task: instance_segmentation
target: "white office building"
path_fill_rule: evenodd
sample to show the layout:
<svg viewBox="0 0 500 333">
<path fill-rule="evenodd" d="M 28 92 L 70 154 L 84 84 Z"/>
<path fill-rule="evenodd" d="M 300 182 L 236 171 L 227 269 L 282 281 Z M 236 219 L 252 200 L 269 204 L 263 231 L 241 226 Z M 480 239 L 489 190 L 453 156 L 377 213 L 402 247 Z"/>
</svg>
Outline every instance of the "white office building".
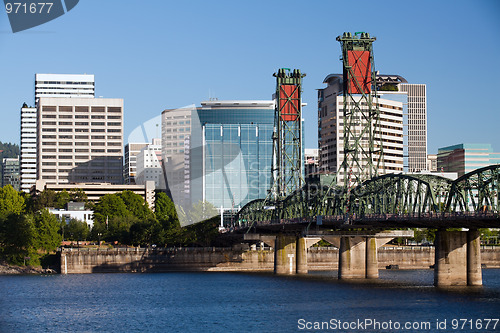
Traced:
<svg viewBox="0 0 500 333">
<path fill-rule="evenodd" d="M 137 185 L 144 185 L 148 181 L 155 181 L 155 188 L 160 189 L 166 189 L 164 175 L 162 169 L 162 150 L 161 139 L 157 138 L 152 140 L 152 143 L 141 149 L 137 156 L 136 165 L 137 171 L 135 180 Z"/>
<path fill-rule="evenodd" d="M 343 110 L 342 74 L 331 74 L 323 81 L 329 85 L 325 88 L 318 90 L 318 124 L 319 130 L 318 134 L 320 162 L 320 171 L 328 173 L 339 173 L 338 182 L 342 183 L 344 178 L 342 164 L 344 159 L 343 146 L 344 125 Z M 374 145 L 383 147 L 384 159 L 378 170 L 379 175 L 390 173 L 403 173 L 404 148 L 403 131 L 403 103 L 390 99 L 379 98 L 373 101 L 377 103 L 380 111 L 380 128 L 374 128 L 374 132 L 377 133 Z M 357 132 L 361 131 L 361 127 L 365 126 L 364 119 L 360 119 L 358 127 L 351 129 Z M 361 140 L 361 145 L 368 147 L 368 138 Z M 355 166 L 351 171 L 355 173 L 359 171 Z M 361 161 L 362 166 L 367 162 Z"/>
<path fill-rule="evenodd" d="M 85 98 L 55 98 L 41 97 L 37 106 L 38 119 L 37 160 L 37 179 L 45 180 L 47 184 L 90 183 L 99 183 L 122 184 L 123 168 L 123 99 Z"/>
<path fill-rule="evenodd" d="M 148 146 L 148 143 L 129 142 L 125 145 L 124 150 L 124 169 L 123 174 L 124 184 L 136 184 L 137 168 L 137 156 L 142 149 Z"/>
<path fill-rule="evenodd" d="M 35 184 L 37 177 L 37 110 L 33 107 L 29 107 L 25 104 L 21 107 L 20 119 L 20 179 L 20 189 L 25 192 L 29 192 L 31 187 Z"/>
<path fill-rule="evenodd" d="M 60 97 L 83 98 L 95 98 L 95 86 L 94 75 L 84 74 L 35 74 L 35 104 L 37 104 L 40 97 Z"/>
</svg>

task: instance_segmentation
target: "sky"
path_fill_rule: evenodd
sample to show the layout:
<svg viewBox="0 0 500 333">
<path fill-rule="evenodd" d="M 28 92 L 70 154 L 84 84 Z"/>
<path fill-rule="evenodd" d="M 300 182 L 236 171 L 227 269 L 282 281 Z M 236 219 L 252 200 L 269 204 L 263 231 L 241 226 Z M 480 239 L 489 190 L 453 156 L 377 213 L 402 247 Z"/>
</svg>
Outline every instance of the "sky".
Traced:
<svg viewBox="0 0 500 333">
<path fill-rule="evenodd" d="M 0 12 L 0 141 L 19 143 L 20 106 L 24 103 L 34 105 L 34 73 L 95 74 L 97 96 L 124 99 L 124 122 L 125 140 L 135 127 L 157 116 L 165 109 L 200 103 L 212 96 L 222 100 L 270 100 L 277 84 L 272 74 L 280 67 L 297 68 L 308 75 L 303 80 L 303 102 L 309 104 L 303 109 L 306 148 L 317 148 L 317 89 L 324 87 L 323 80 L 329 73 L 341 73 L 340 44 L 334 39 L 345 31 L 365 31 L 378 38 L 374 43 L 375 68 L 383 74 L 400 74 L 410 83 L 423 83 L 427 85 L 428 129 L 428 153 L 437 153 L 437 148 L 462 143 L 491 143 L 495 152 L 500 152 L 500 6 L 500 1 L 493 0 L 413 1 L 292 1 L 247 1 L 81 0 L 76 7 L 59 18 L 28 30 L 13 34 L 5 10 Z"/>
</svg>

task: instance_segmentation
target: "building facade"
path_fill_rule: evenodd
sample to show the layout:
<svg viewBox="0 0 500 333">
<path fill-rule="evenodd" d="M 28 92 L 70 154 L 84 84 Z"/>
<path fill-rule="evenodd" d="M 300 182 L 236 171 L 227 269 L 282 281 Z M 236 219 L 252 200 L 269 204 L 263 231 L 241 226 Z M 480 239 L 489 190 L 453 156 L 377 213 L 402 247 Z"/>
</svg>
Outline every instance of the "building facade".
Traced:
<svg viewBox="0 0 500 333">
<path fill-rule="evenodd" d="M 495 164 L 500 164 L 500 153 L 494 153 L 491 144 L 472 144 L 461 144 L 440 148 L 438 149 L 437 160 L 437 167 L 438 171 L 449 172 L 457 172 L 459 177 L 465 174 L 480 168 Z"/>
<path fill-rule="evenodd" d="M 2 165 L 2 187 L 7 185 L 11 185 L 16 191 L 20 191 L 20 168 L 19 157 L 15 158 L 3 158 Z"/>
<path fill-rule="evenodd" d="M 89 98 L 95 98 L 95 84 L 94 75 L 82 74 L 35 74 L 35 104 L 37 104 L 39 98 L 44 97 Z"/>
<path fill-rule="evenodd" d="M 266 197 L 270 186 L 273 144 L 272 139 L 274 123 L 274 101 L 203 101 L 201 109 L 197 110 L 195 123 L 199 121 L 199 129 L 193 128 L 191 139 L 191 188 L 192 202 L 206 201 L 214 205 L 219 211 L 236 210 L 252 200 Z"/>
<path fill-rule="evenodd" d="M 25 192 L 29 192 L 31 187 L 35 184 L 37 177 L 37 109 L 33 107 L 29 107 L 25 104 L 21 107 L 20 118 L 20 156 L 19 160 L 20 166 L 20 189 Z"/>
<path fill-rule="evenodd" d="M 342 88 L 343 84 L 342 75 L 331 74 L 323 81 L 329 85 L 325 89 L 318 89 L 318 133 L 320 164 L 320 171 L 324 173 L 338 173 L 337 181 L 341 184 L 344 180 L 343 165 L 344 157 L 343 151 L 344 141 L 344 129 L 343 108 L 344 100 Z M 403 173 L 404 159 L 403 116 L 403 103 L 393 99 L 379 98 L 375 100 L 380 111 L 380 127 L 374 127 L 375 138 L 374 147 L 383 146 L 384 159 L 378 170 L 378 175 L 389 173 Z M 359 127 L 354 131 L 360 131 L 365 124 L 364 119 L 359 119 Z M 368 147 L 368 140 L 362 140 L 361 144 Z M 361 166 L 366 165 L 366 162 L 361 161 Z M 350 172 L 359 172 L 356 168 Z"/>
<path fill-rule="evenodd" d="M 310 149 L 306 148 L 304 152 L 304 172 L 306 177 L 309 175 L 315 174 L 319 173 L 319 149 Z"/>
<path fill-rule="evenodd" d="M 101 183 L 122 184 L 123 154 L 123 99 L 63 98 L 53 98 L 41 97 L 37 106 L 37 179 L 44 180 L 49 184 L 80 183 Z"/>
<path fill-rule="evenodd" d="M 148 181 L 154 181 L 157 189 L 166 190 L 165 179 L 162 168 L 162 150 L 161 139 L 153 139 L 151 144 L 146 145 L 137 155 L 136 166 L 137 167 L 136 184 L 141 185 L 145 184 L 147 180 Z"/>
<path fill-rule="evenodd" d="M 136 184 L 137 164 L 137 154 L 144 148 L 149 144 L 147 143 L 132 143 L 130 142 L 125 145 L 124 150 L 124 167 L 123 174 L 124 184 Z"/>
</svg>

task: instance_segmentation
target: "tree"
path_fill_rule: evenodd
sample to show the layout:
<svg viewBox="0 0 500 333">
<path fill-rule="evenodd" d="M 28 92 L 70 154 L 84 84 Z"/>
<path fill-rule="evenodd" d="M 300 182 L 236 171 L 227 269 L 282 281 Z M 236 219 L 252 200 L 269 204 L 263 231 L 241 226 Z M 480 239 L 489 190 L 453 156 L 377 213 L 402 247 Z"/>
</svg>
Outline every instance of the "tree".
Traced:
<svg viewBox="0 0 500 333">
<path fill-rule="evenodd" d="M 76 219 L 71 219 L 65 227 L 65 234 L 67 239 L 75 241 L 86 240 L 90 233 L 89 227 L 87 223 L 83 221 L 80 221 Z M 63 221 L 63 223 L 67 223 L 65 222 Z"/>
<path fill-rule="evenodd" d="M 126 190 L 116 195 L 122 199 L 126 206 L 126 207 L 130 213 L 140 219 L 144 219 L 152 215 L 151 211 L 144 200 L 143 197 L 129 190 Z"/>
<path fill-rule="evenodd" d="M 9 214 L 19 214 L 23 213 L 25 208 L 25 204 L 23 196 L 18 193 L 11 185 L 7 185 L 0 189 L 0 215 L 5 216 Z"/>
<path fill-rule="evenodd" d="M 10 263 L 20 265 L 24 263 L 24 257 L 31 257 L 31 263 L 36 263 L 38 260 L 38 256 L 35 249 L 35 243 L 37 236 L 33 215 L 29 214 L 21 215 L 13 214 L 6 216 L 0 217 L 0 252 L 4 258 L 8 260 Z"/>
<path fill-rule="evenodd" d="M 213 217 L 218 215 L 218 211 L 217 210 L 211 203 L 204 201 L 199 201 L 199 202 L 192 206 L 187 215 L 188 215 L 188 219 L 191 223 L 195 223 L 207 220 L 213 218 Z"/>
<path fill-rule="evenodd" d="M 61 243 L 62 237 L 59 233 L 60 228 L 60 224 L 55 215 L 50 213 L 47 209 L 43 209 L 35 215 L 35 226 L 37 233 L 37 238 L 35 244 L 37 249 L 42 249 L 47 252 L 50 252 L 56 249 Z"/>
<path fill-rule="evenodd" d="M 32 203 L 30 204 L 29 211 L 33 212 L 34 213 L 44 208 L 55 207 L 56 197 L 56 192 L 52 190 L 48 190 L 46 189 L 39 193 L 35 199 L 33 199 Z"/>
<path fill-rule="evenodd" d="M 59 191 L 61 192 L 56 193 L 55 197 L 54 208 L 60 209 L 64 209 L 66 205 L 70 200 L 70 194 L 65 190 Z"/>
<path fill-rule="evenodd" d="M 83 202 L 87 203 L 88 201 L 88 197 L 86 193 L 81 189 L 74 189 L 69 192 L 70 197 L 70 201 L 79 202 Z"/>
<path fill-rule="evenodd" d="M 154 218 L 149 218 L 149 219 L 133 224 L 130 229 L 130 240 L 132 244 L 137 245 L 144 245 L 148 246 L 152 244 L 165 244 L 165 232 L 163 229 L 161 224 Z"/>
<path fill-rule="evenodd" d="M 100 198 L 99 202 L 95 204 L 94 209 L 94 222 L 105 224 L 107 220 L 108 220 L 116 216 L 121 217 L 129 216 L 131 215 L 124 202 L 121 197 L 115 194 L 106 194 Z"/>
<path fill-rule="evenodd" d="M 177 215 L 175 206 L 171 200 L 167 195 L 168 194 L 161 192 L 156 193 L 155 206 L 155 214 L 156 218 L 161 224 L 165 230 L 176 228 L 180 228 L 180 223 Z"/>
</svg>

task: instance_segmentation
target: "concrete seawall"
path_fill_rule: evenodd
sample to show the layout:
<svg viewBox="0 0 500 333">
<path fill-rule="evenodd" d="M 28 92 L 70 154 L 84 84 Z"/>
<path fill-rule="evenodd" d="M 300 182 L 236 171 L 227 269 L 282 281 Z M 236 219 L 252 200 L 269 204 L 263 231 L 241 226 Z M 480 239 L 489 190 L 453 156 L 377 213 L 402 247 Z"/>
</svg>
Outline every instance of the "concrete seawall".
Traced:
<svg viewBox="0 0 500 333">
<path fill-rule="evenodd" d="M 158 272 L 181 271 L 272 271 L 274 266 L 274 251 L 268 248 L 257 250 L 241 250 L 229 248 L 176 248 L 162 249 L 125 248 L 121 249 L 64 249 L 60 252 L 61 264 L 61 274 L 111 272 Z M 425 269 L 434 264 L 434 247 L 383 247 L 378 250 L 379 270 L 389 265 L 398 265 L 402 269 Z M 338 270 L 339 249 L 314 247 L 308 249 L 308 264 L 309 270 Z M 489 268 L 500 268 L 500 248 L 484 247 L 481 250 L 481 262 Z"/>
</svg>

